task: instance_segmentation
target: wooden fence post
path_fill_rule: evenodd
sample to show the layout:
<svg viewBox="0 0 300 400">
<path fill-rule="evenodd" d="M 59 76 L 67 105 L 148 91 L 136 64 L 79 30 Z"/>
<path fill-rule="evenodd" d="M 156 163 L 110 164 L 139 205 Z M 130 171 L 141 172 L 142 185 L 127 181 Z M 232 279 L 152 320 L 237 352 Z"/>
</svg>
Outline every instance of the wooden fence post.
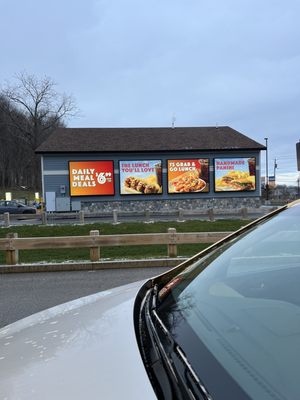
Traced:
<svg viewBox="0 0 300 400">
<path fill-rule="evenodd" d="M 143 222 L 148 223 L 153 223 L 154 221 L 150 219 L 150 211 L 151 210 L 147 209 L 145 211 L 145 221 Z"/>
<path fill-rule="evenodd" d="M 41 214 L 42 225 L 47 225 L 47 213 L 46 211 L 42 211 Z"/>
<path fill-rule="evenodd" d="M 178 217 L 177 222 L 184 222 L 183 215 L 183 209 L 179 208 L 178 211 Z"/>
<path fill-rule="evenodd" d="M 145 222 L 149 222 L 150 220 L 150 213 L 149 209 L 146 209 L 145 212 Z"/>
<path fill-rule="evenodd" d="M 79 222 L 80 224 L 84 224 L 84 212 L 85 211 L 81 210 L 79 212 Z"/>
<path fill-rule="evenodd" d="M 119 224 L 118 219 L 118 212 L 117 210 L 113 210 L 113 224 Z"/>
<path fill-rule="evenodd" d="M 11 265 L 15 265 L 18 263 L 19 259 L 19 251 L 13 247 L 13 240 L 11 240 L 9 245 L 9 249 L 7 250 L 6 251 L 6 264 Z M 18 233 L 9 233 L 5 236 L 10 239 L 14 239 L 18 237 Z"/>
<path fill-rule="evenodd" d="M 168 248 L 168 256 L 174 258 L 172 257 L 176 258 L 177 256 L 177 252 L 176 235 L 176 229 L 174 228 L 168 228 L 169 239 Z"/>
<path fill-rule="evenodd" d="M 208 215 L 209 221 L 213 222 L 215 221 L 214 210 L 213 208 L 209 209 L 208 210 Z"/>
<path fill-rule="evenodd" d="M 9 227 L 10 225 L 10 217 L 9 212 L 5 212 L 4 215 L 4 225 L 5 227 Z"/>
<path fill-rule="evenodd" d="M 98 246 L 96 247 L 91 247 L 90 250 L 90 259 L 92 262 L 95 261 L 99 261 L 100 257 L 100 247 Z M 99 236 L 99 230 L 91 230 L 90 232 L 90 236 Z"/>
<path fill-rule="evenodd" d="M 243 219 L 247 219 L 248 217 L 248 209 L 244 207 L 244 208 L 241 209 L 241 218 Z"/>
</svg>

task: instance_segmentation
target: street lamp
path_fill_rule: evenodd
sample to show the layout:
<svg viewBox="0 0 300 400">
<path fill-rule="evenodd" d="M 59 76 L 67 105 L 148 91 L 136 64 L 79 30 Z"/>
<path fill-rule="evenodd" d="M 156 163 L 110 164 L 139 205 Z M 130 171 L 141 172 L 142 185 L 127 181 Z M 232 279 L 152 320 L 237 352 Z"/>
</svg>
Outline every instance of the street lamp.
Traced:
<svg viewBox="0 0 300 400">
<path fill-rule="evenodd" d="M 276 183 L 276 170 L 278 167 L 277 160 L 275 157 L 274 162 L 274 179 Z"/>
<path fill-rule="evenodd" d="M 268 167 L 268 138 L 264 138 L 265 142 L 266 150 L 266 176 L 265 180 L 266 194 L 266 200 L 268 200 L 269 196 L 269 184 Z"/>
</svg>

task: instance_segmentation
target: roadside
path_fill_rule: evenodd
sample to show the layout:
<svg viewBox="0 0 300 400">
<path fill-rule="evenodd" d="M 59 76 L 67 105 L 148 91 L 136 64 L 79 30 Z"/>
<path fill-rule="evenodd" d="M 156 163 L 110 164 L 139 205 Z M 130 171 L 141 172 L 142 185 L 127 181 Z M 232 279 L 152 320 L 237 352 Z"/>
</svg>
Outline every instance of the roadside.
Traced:
<svg viewBox="0 0 300 400">
<path fill-rule="evenodd" d="M 168 210 L 162 211 L 146 209 L 143 211 L 122 211 L 118 210 L 98 212 L 88 212 L 84 211 L 74 212 L 48 212 L 37 210 L 37 214 L 14 214 L 0 213 L 0 228 L 4 227 L 26 225 L 57 225 L 74 224 L 111 223 L 116 224 L 128 222 L 137 222 L 150 223 L 164 221 L 175 221 L 182 222 L 188 220 L 193 220 L 212 221 L 222 219 L 232 220 L 239 219 L 255 219 L 260 217 L 273 210 L 275 207 L 268 205 L 257 208 L 244 207 L 229 209 L 216 209 L 212 208 L 206 209 L 186 209 Z"/>
<path fill-rule="evenodd" d="M 0 265 L 0 274 L 19 273 L 54 272 L 79 271 L 85 271 L 122 269 L 157 268 L 172 268 L 178 265 L 187 259 L 186 257 L 178 257 L 176 258 L 159 258 L 128 260 L 116 260 L 96 262 L 72 262 L 50 263 L 29 263 L 14 265 Z"/>
</svg>

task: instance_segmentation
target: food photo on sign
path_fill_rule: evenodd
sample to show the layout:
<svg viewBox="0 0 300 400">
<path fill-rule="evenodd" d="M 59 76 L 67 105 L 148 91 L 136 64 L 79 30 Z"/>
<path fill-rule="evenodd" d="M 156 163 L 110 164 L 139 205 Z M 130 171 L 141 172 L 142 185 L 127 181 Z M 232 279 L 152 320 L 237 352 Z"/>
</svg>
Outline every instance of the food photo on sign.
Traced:
<svg viewBox="0 0 300 400">
<path fill-rule="evenodd" d="M 145 195 L 162 194 L 162 164 L 161 160 L 132 160 L 130 161 L 119 161 L 120 179 L 120 191 L 121 195 Z"/>
<path fill-rule="evenodd" d="M 114 195 L 114 170 L 113 161 L 69 161 L 70 194 L 72 196 L 83 196 L 106 195 Z"/>
<path fill-rule="evenodd" d="M 214 169 L 215 171 L 215 192 L 232 191 L 254 191 L 256 187 L 255 173 L 256 169 L 256 162 L 255 158 L 222 158 L 218 159 L 215 159 Z"/>
<path fill-rule="evenodd" d="M 188 160 L 168 160 L 168 193 L 186 193 L 205 192 L 209 192 L 209 159 L 192 159 Z"/>
</svg>

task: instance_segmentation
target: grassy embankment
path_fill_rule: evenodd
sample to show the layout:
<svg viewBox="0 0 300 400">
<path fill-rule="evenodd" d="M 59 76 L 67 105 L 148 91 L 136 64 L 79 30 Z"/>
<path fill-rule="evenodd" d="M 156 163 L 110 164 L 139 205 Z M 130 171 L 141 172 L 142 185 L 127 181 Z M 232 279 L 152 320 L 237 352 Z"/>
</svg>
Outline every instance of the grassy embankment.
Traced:
<svg viewBox="0 0 300 400">
<path fill-rule="evenodd" d="M 102 235 L 115 234 L 154 233 L 162 233 L 167 232 L 168 227 L 176 228 L 178 232 L 191 232 L 234 231 L 247 224 L 249 221 L 231 220 L 220 220 L 215 222 L 203 221 L 187 221 L 182 223 L 174 222 L 159 222 L 151 224 L 139 223 L 123 223 L 118 225 L 104 224 L 71 225 L 57 226 L 27 226 L 4 228 L 0 228 L 0 238 L 4 238 L 8 232 L 17 232 L 20 237 L 37 237 L 72 236 L 89 235 L 89 231 L 98 229 Z M 62 262 L 70 260 L 76 261 L 89 259 L 89 249 L 76 249 L 33 250 L 20 251 L 20 262 L 25 263 L 45 261 L 52 262 Z M 152 245 L 150 246 L 141 246 L 105 247 L 101 248 L 101 258 L 110 259 L 133 259 L 157 257 L 163 257 L 167 255 L 167 245 Z M 183 256 L 190 256 L 198 252 L 208 246 L 205 244 L 178 245 L 178 255 Z M 5 258 L 3 250 L 0 254 L 0 264 L 4 264 Z"/>
</svg>

